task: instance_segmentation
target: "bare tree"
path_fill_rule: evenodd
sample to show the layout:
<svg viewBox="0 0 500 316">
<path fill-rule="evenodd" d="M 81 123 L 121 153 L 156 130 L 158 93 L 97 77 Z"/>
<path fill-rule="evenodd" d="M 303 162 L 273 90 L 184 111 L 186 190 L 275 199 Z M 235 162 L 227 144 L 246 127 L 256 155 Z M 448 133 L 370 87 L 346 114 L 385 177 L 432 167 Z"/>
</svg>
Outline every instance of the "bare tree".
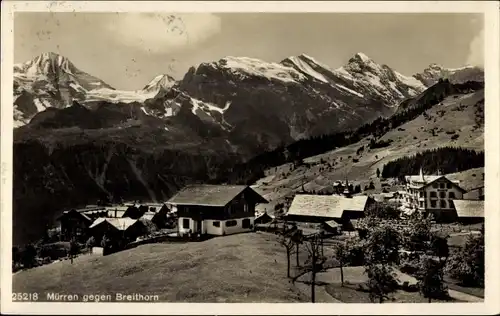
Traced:
<svg viewBox="0 0 500 316">
<path fill-rule="evenodd" d="M 292 239 L 295 244 L 296 248 L 296 267 L 299 267 L 300 265 L 299 258 L 300 250 L 300 246 L 303 242 L 303 234 L 302 230 L 298 230 L 298 228 L 292 236 Z"/>
<path fill-rule="evenodd" d="M 344 286 L 344 279 L 343 268 L 346 263 L 348 259 L 349 254 L 349 250 L 347 245 L 345 241 L 341 243 L 336 245 L 335 250 L 335 257 L 339 263 L 340 264 L 341 280 L 341 286 Z"/>
<path fill-rule="evenodd" d="M 325 261 L 326 261 L 325 257 L 321 255 L 322 240 L 322 236 L 319 234 L 315 234 L 307 238 L 306 237 L 305 245 L 309 255 L 308 261 L 306 263 L 305 270 L 311 272 L 311 282 L 310 280 L 311 288 L 311 302 L 314 303 L 315 301 L 315 296 L 316 274 L 323 270 Z"/>
<path fill-rule="evenodd" d="M 284 247 L 285 247 L 287 258 L 287 277 L 289 278 L 291 277 L 290 272 L 290 257 L 293 249 L 295 245 L 295 240 L 291 237 L 293 236 L 288 230 L 287 232 L 286 227 L 279 238 L 279 243 Z"/>
</svg>

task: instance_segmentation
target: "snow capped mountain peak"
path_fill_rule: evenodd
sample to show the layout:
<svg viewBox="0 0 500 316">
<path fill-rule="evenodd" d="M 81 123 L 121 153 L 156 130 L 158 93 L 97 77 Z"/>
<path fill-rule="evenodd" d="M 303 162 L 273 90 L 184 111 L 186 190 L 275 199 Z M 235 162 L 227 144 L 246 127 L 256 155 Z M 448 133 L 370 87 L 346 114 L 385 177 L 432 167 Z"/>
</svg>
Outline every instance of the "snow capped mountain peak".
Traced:
<svg viewBox="0 0 500 316">
<path fill-rule="evenodd" d="M 53 52 L 46 53 L 42 53 L 31 60 L 23 64 L 16 67 L 18 71 L 24 71 L 26 75 L 30 76 L 55 74 L 60 72 L 73 73 L 78 71 L 74 65 L 70 62 L 68 58 Z"/>
<path fill-rule="evenodd" d="M 374 61 L 365 54 L 361 52 L 359 52 L 355 54 L 353 58 L 358 61 L 361 61 L 366 63 L 372 61 Z"/>
<path fill-rule="evenodd" d="M 448 79 L 454 82 L 463 82 L 468 80 L 479 81 L 484 80 L 484 70 L 478 67 L 467 65 L 463 67 L 455 68 L 446 68 L 436 63 L 432 63 L 420 73 L 413 75 L 413 77 L 417 79 L 423 83 L 427 86 L 430 86 L 436 83 L 440 79 Z"/>
<path fill-rule="evenodd" d="M 157 76 L 146 85 L 143 89 L 144 91 L 149 92 L 159 91 L 162 89 L 169 89 L 175 84 L 176 80 L 172 77 L 167 74 L 162 74 Z"/>
<path fill-rule="evenodd" d="M 313 58 L 305 54 L 302 54 L 298 56 L 290 56 L 280 63 L 286 66 L 291 67 L 299 71 L 307 76 L 324 83 L 328 83 L 329 81 L 325 76 L 316 70 L 319 66 L 320 67 L 327 69 L 314 60 Z"/>
<path fill-rule="evenodd" d="M 279 63 L 267 62 L 256 58 L 244 57 L 226 56 L 217 62 L 211 63 L 212 67 L 221 68 L 233 74 L 236 74 L 242 76 L 254 76 L 266 78 L 270 80 L 276 80 L 284 82 L 292 82 L 296 83 L 302 80 L 306 79 L 306 77 L 298 71 L 293 68 L 285 66 Z"/>
</svg>

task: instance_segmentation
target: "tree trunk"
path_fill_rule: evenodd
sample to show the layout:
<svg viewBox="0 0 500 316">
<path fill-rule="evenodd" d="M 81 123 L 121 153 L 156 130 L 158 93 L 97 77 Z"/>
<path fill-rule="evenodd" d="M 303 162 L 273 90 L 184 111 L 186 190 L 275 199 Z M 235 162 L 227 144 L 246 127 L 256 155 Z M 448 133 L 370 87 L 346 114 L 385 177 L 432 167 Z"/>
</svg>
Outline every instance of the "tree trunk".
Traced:
<svg viewBox="0 0 500 316">
<path fill-rule="evenodd" d="M 290 251 L 287 247 L 287 277 L 290 278 Z"/>
<path fill-rule="evenodd" d="M 297 242 L 296 247 L 296 266 L 299 267 L 299 245 Z"/>
<path fill-rule="evenodd" d="M 311 288 L 311 299 L 312 303 L 315 303 L 315 281 L 316 273 L 314 269 L 314 267 L 312 271 Z"/>
<path fill-rule="evenodd" d="M 340 266 L 341 278 L 341 285 L 343 288 L 344 284 L 344 278 L 343 269 L 343 265 L 341 262 Z"/>
<path fill-rule="evenodd" d="M 428 302 L 431 303 L 431 297 L 428 297 Z"/>
</svg>

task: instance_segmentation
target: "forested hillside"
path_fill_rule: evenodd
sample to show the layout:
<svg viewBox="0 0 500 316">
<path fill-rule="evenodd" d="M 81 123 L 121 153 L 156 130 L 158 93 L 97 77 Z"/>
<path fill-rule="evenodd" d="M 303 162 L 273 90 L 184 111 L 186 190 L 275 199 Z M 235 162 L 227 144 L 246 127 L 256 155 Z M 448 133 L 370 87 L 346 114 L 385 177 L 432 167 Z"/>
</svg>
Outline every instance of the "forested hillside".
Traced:
<svg viewBox="0 0 500 316">
<path fill-rule="evenodd" d="M 484 152 L 479 152 L 472 150 L 460 148 L 446 147 L 437 149 L 429 150 L 408 157 L 404 157 L 391 161 L 384 166 L 382 172 L 382 177 L 387 178 L 395 178 L 404 175 L 418 174 L 421 167 L 426 174 L 436 174 L 440 172 L 443 174 L 448 174 L 475 168 L 484 167 Z"/>
<path fill-rule="evenodd" d="M 237 183 L 241 182 L 248 183 L 252 183 L 258 179 L 264 177 L 264 172 L 266 169 L 288 163 L 300 164 L 300 161 L 305 158 L 321 154 L 328 151 L 350 145 L 358 142 L 365 137 L 372 137 L 367 147 L 373 149 L 378 148 L 389 147 L 392 141 L 382 139 L 382 136 L 388 132 L 396 129 L 403 124 L 414 119 L 442 101 L 448 96 L 455 95 L 464 94 L 480 90 L 484 88 L 484 82 L 468 82 L 461 84 L 453 84 L 446 80 L 441 80 L 436 84 L 417 97 L 413 99 L 406 101 L 402 109 L 389 118 L 378 118 L 371 122 L 366 124 L 355 130 L 314 137 L 298 141 L 286 146 L 281 146 L 275 150 L 267 152 L 258 156 L 243 164 L 236 166 L 235 171 L 227 181 Z"/>
</svg>

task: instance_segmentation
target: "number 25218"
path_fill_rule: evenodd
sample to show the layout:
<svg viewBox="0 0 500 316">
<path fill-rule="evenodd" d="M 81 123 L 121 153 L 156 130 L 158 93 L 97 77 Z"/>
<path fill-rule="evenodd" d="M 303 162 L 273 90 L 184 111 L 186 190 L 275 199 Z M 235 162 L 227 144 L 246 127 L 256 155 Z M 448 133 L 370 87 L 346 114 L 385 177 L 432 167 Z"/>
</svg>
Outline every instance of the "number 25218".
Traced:
<svg viewBox="0 0 500 316">
<path fill-rule="evenodd" d="M 12 293 L 12 300 L 15 301 L 37 301 L 39 297 L 38 294 L 39 293 Z"/>
</svg>

